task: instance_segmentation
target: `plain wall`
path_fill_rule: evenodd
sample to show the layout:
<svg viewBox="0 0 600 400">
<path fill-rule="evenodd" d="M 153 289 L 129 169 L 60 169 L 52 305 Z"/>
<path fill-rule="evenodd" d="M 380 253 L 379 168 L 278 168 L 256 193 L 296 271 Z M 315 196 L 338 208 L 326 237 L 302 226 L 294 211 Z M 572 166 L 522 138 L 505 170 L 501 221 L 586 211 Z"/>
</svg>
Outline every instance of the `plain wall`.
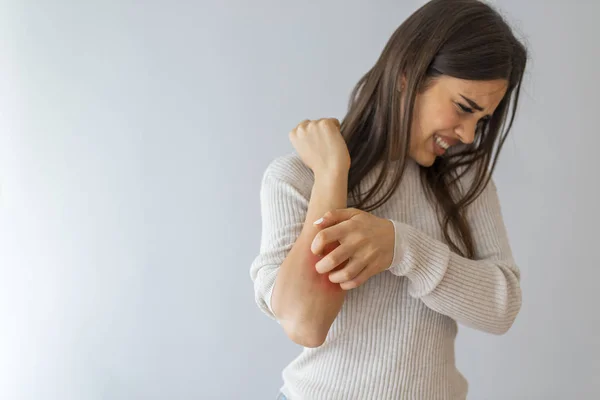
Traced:
<svg viewBox="0 0 600 400">
<path fill-rule="evenodd" d="M 281 370 L 300 350 L 256 307 L 248 268 L 258 251 L 260 232 L 259 188 L 262 173 L 270 160 L 293 150 L 286 134 L 303 118 L 343 117 L 351 88 L 376 60 L 392 32 L 422 1 L 322 0 L 318 2 L 246 1 L 41 1 L 7 0 L 0 2 L 0 399 L 114 400 L 127 399 L 274 399 L 281 382 Z M 515 257 L 522 270 L 523 310 L 506 336 L 494 336 L 460 327 L 457 345 L 458 365 L 470 382 L 470 399 L 600 399 L 600 314 L 597 288 L 600 280 L 599 227 L 598 129 L 600 52 L 599 1 L 539 1 L 501 0 L 495 2 L 525 40 L 531 54 L 518 117 L 495 174 Z"/>
</svg>

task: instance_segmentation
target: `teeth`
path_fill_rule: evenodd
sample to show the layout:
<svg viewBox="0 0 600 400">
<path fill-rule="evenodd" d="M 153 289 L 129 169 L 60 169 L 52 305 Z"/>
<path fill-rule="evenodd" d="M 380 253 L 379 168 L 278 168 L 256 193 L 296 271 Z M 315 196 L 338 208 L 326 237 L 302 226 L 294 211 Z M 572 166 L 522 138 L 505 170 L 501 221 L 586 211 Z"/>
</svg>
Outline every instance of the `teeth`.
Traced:
<svg viewBox="0 0 600 400">
<path fill-rule="evenodd" d="M 448 143 L 438 136 L 436 136 L 435 139 L 436 143 L 445 150 L 447 150 L 450 146 Z"/>
</svg>

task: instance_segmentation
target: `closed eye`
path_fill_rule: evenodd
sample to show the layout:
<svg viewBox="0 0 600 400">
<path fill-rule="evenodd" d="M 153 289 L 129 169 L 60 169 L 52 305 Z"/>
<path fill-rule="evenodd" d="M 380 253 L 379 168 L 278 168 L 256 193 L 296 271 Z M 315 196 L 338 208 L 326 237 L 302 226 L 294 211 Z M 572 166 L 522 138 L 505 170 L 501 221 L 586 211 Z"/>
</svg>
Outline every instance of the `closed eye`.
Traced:
<svg viewBox="0 0 600 400">
<path fill-rule="evenodd" d="M 471 108 L 460 103 L 456 102 L 457 106 L 459 107 L 461 111 L 466 113 L 473 114 L 474 112 L 473 108 Z M 491 118 L 491 116 L 489 115 L 487 115 L 483 117 L 477 122 L 480 124 L 485 124 L 489 122 Z"/>
<path fill-rule="evenodd" d="M 466 106 L 460 103 L 456 103 L 463 112 L 470 113 L 472 114 L 474 112 L 472 108 Z"/>
</svg>

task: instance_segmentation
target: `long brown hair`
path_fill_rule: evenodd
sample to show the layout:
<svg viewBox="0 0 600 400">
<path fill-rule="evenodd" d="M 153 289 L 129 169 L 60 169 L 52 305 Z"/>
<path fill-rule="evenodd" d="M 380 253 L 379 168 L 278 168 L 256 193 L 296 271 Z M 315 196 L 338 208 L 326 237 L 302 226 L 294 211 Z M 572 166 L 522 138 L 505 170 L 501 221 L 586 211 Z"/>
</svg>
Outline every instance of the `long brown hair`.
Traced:
<svg viewBox="0 0 600 400">
<path fill-rule="evenodd" d="M 379 207 L 389 199 L 400 183 L 409 149 L 411 123 L 416 95 L 425 90 L 433 78 L 444 75 L 467 80 L 486 80 L 505 79 L 509 82 L 506 94 L 491 117 L 484 123 L 478 124 L 474 142 L 459 151 L 442 158 L 438 157 L 431 167 L 421 169 L 422 182 L 432 202 L 443 211 L 440 221 L 446 239 L 452 250 L 469 258 L 474 256 L 473 237 L 465 216 L 466 207 L 474 201 L 488 183 L 499 153 L 513 123 L 527 58 L 526 49 L 516 38 L 499 13 L 486 4 L 476 0 L 432 0 L 414 12 L 392 35 L 376 63 L 358 82 L 351 95 L 348 111 L 341 124 L 341 130 L 347 144 L 351 158 L 348 188 L 354 207 L 370 212 Z M 380 161 L 383 167 L 374 186 L 363 193 L 359 187 L 362 180 Z M 392 161 L 399 161 L 400 168 L 393 169 L 392 187 L 384 190 L 384 183 Z M 467 173 L 474 178 L 466 190 L 459 185 L 459 179 Z M 451 238 L 450 229 L 454 230 L 461 243 L 455 243 Z M 403 76 L 406 83 L 401 94 L 398 88 Z"/>
</svg>

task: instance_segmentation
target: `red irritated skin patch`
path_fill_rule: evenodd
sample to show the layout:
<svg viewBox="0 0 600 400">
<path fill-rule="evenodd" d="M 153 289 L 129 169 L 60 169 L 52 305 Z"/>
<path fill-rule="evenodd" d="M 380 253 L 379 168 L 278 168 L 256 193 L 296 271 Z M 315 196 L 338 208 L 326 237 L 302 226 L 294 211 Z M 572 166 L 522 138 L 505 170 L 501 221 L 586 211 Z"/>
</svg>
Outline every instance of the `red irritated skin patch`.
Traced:
<svg viewBox="0 0 600 400">
<path fill-rule="evenodd" d="M 321 289 L 325 291 L 335 292 L 339 292 L 343 291 L 339 283 L 334 283 L 329 280 L 329 275 L 333 272 L 343 268 L 347 264 L 348 260 L 345 261 L 330 272 L 323 274 L 318 273 L 315 268 L 315 264 L 340 245 L 339 241 L 334 243 L 330 243 L 325 246 L 322 256 L 314 255 L 309 249 L 310 255 L 310 264 L 314 270 L 316 277 Z"/>
</svg>

